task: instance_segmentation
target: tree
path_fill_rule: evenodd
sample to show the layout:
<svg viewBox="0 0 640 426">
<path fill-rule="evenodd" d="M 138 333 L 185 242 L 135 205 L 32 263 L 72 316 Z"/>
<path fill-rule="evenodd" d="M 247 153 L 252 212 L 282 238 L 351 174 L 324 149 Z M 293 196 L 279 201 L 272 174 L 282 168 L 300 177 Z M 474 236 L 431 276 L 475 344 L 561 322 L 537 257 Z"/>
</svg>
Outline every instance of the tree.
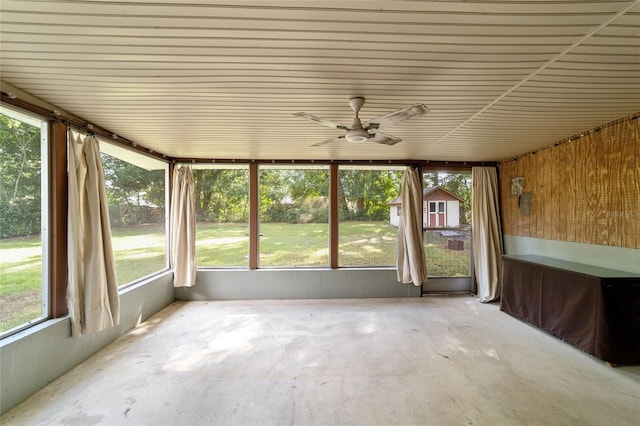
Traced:
<svg viewBox="0 0 640 426">
<path fill-rule="evenodd" d="M 308 168 L 294 169 L 283 168 L 274 169 L 266 168 L 261 170 L 259 191 L 260 197 L 260 212 L 262 221 L 271 222 L 288 222 L 292 223 L 305 222 L 328 222 L 328 197 L 329 173 L 327 169 Z"/>
<path fill-rule="evenodd" d="M 399 195 L 402 171 L 388 170 L 376 170 L 354 169 L 352 170 L 341 170 L 339 174 L 339 211 L 341 219 L 346 220 L 383 220 L 387 218 L 389 208 L 387 203 Z"/>
<path fill-rule="evenodd" d="M 234 222 L 239 223 L 248 221 L 248 169 L 197 169 L 193 170 L 194 178 L 197 220 L 204 222 Z"/>
<path fill-rule="evenodd" d="M 118 214 L 112 214 L 112 225 L 137 225 L 148 222 L 154 221 L 151 210 L 163 211 L 165 203 L 165 170 L 146 170 L 120 159 L 101 153 L 101 157 L 105 178 L 110 209 Z"/>
<path fill-rule="evenodd" d="M 329 191 L 329 169 L 293 169 L 289 175 L 290 179 L 290 195 L 294 202 L 302 202 L 313 197 L 328 197 Z"/>
<path fill-rule="evenodd" d="M 328 223 L 329 217 L 329 207 L 328 203 L 329 191 L 329 169 L 325 168 L 317 169 L 292 169 L 290 175 L 290 194 L 293 205 L 288 211 L 287 217 L 289 222 L 303 222 Z"/>
<path fill-rule="evenodd" d="M 41 137 L 39 128 L 0 114 L 0 236 L 4 238 L 10 237 L 36 235 L 40 233 L 41 221 Z"/>
</svg>

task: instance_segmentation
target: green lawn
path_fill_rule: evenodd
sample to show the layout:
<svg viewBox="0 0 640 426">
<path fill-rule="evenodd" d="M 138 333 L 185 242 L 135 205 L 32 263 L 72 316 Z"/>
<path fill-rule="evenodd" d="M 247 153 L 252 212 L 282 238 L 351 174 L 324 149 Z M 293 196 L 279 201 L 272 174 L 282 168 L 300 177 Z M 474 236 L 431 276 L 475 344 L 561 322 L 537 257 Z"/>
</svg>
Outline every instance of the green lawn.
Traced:
<svg viewBox="0 0 640 426">
<path fill-rule="evenodd" d="M 311 266 L 319 267 L 328 265 L 328 225 L 324 223 L 294 224 L 281 223 L 263 223 L 260 227 L 260 267 L 300 267 Z M 340 225 L 340 260 L 342 266 L 367 265 L 386 265 L 390 266 L 395 264 L 395 245 L 397 229 L 385 223 L 375 222 L 356 222 Z M 197 229 L 198 238 L 196 252 L 199 266 L 225 266 L 248 267 L 248 230 L 246 224 L 198 224 Z"/>
<path fill-rule="evenodd" d="M 470 259 L 471 229 L 463 231 L 457 231 L 458 235 L 454 237 L 447 237 L 440 235 L 440 231 L 431 230 L 426 232 L 424 240 L 425 254 L 427 261 L 427 272 L 430 277 L 466 277 L 470 276 Z M 448 239 L 463 240 L 463 250 L 452 250 L 448 249 Z"/>
<path fill-rule="evenodd" d="M 163 226 L 153 226 L 145 225 L 145 226 L 122 228 L 114 228 L 112 232 L 112 242 L 116 264 L 117 281 L 120 286 L 142 277 L 163 269 L 166 267 L 165 255 L 165 248 L 166 242 Z"/>
<path fill-rule="evenodd" d="M 0 332 L 40 317 L 41 256 L 40 238 L 25 238 L 0 239 Z M 260 229 L 260 267 L 285 267 L 326 266 L 328 262 L 328 224 L 309 224 L 263 223 Z M 118 281 L 122 285 L 165 268 L 165 239 L 162 226 L 141 226 L 113 229 L 113 243 Z M 339 256 L 340 266 L 395 266 L 397 229 L 384 222 L 345 222 L 340 225 Z M 248 229 L 246 224 L 215 224 L 206 223 L 197 225 L 197 245 L 196 252 L 199 266 L 248 267 Z M 469 276 L 469 236 L 465 234 L 455 238 L 464 240 L 464 251 L 447 250 L 447 238 L 434 231 L 428 231 L 425 245 L 429 276 Z"/>
<path fill-rule="evenodd" d="M 339 262 L 340 266 L 370 266 L 374 265 L 387 266 L 395 266 L 396 260 L 397 228 L 388 224 L 387 222 L 342 222 L 339 228 Z"/>
<path fill-rule="evenodd" d="M 248 251 L 249 249 L 248 224 L 226 224 L 198 223 L 196 227 L 196 254 L 198 265 L 206 267 L 218 266 L 233 267 L 248 267 Z"/>
<path fill-rule="evenodd" d="M 262 223 L 260 227 L 260 257 L 259 262 L 261 267 L 320 267 L 328 265 L 328 225 L 324 223 L 294 224 L 283 223 Z M 341 266 L 395 266 L 396 228 L 384 222 L 348 222 L 341 224 L 339 248 Z M 196 233 L 198 234 L 196 253 L 199 266 L 225 266 L 248 267 L 248 232 L 247 225 L 227 224 L 198 224 Z"/>
<path fill-rule="evenodd" d="M 31 237 L 29 238 L 22 238 L 0 239 L 0 332 L 16 326 L 41 317 L 41 287 L 42 253 L 40 237 Z"/>
</svg>

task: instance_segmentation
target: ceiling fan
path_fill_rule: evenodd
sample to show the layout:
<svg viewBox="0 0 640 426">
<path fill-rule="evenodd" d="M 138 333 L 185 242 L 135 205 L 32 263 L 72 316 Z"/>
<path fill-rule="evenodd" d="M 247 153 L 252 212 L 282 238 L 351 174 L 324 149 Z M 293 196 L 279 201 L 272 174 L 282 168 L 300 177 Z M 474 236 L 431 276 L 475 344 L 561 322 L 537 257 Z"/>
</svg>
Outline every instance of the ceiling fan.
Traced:
<svg viewBox="0 0 640 426">
<path fill-rule="evenodd" d="M 343 139 L 351 143 L 360 143 L 368 141 L 388 145 L 394 145 L 402 141 L 398 138 L 378 131 L 381 129 L 391 127 L 416 116 L 424 115 L 430 111 L 426 105 L 422 104 L 415 104 L 366 121 L 362 123 L 359 117 L 359 112 L 365 101 L 364 97 L 354 97 L 349 100 L 349 104 L 351 108 L 356 114 L 351 127 L 303 112 L 294 113 L 294 116 L 310 120 L 331 128 L 346 131 L 344 135 L 322 141 L 311 146 L 319 146 Z"/>
</svg>

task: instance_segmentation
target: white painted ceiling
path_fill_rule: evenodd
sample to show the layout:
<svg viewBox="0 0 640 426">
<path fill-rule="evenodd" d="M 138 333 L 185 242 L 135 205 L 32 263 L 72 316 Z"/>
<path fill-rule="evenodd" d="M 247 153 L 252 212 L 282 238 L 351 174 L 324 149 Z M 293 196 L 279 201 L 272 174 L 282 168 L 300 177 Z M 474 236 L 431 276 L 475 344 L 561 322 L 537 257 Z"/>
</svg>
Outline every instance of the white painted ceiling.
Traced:
<svg viewBox="0 0 640 426">
<path fill-rule="evenodd" d="M 430 1 L 408 0 L 386 1 L 328 0 L 232 1 L 192 0 L 184 1 L 2 0 L 0 4 L 0 76 L 2 81 L 131 140 L 172 157 L 259 159 L 375 160 L 388 159 L 483 161 L 510 158 L 640 110 L 640 1 Z M 334 143 L 315 148 L 310 145 L 342 133 L 293 116 L 295 112 L 303 111 L 349 125 L 353 116 L 347 101 L 355 95 L 367 98 L 360 115 L 363 121 L 414 103 L 425 103 L 432 112 L 386 130 L 404 140 L 397 145 Z"/>
</svg>

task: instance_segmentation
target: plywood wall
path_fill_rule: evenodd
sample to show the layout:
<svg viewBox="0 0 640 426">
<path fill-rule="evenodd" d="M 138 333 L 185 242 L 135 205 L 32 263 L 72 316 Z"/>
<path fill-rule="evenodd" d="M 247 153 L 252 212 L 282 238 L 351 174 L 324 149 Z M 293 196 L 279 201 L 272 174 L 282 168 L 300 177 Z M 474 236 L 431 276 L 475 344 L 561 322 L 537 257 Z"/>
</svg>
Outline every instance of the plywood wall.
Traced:
<svg viewBox="0 0 640 426">
<path fill-rule="evenodd" d="M 500 172 L 502 220 L 504 234 L 518 236 L 632 248 L 640 248 L 640 135 L 639 116 L 637 114 L 580 136 L 516 159 L 500 162 Z M 528 216 L 521 212 L 518 206 L 518 195 L 511 195 L 511 179 L 521 176 L 525 179 L 524 192 L 532 192 L 533 200 Z"/>
</svg>

